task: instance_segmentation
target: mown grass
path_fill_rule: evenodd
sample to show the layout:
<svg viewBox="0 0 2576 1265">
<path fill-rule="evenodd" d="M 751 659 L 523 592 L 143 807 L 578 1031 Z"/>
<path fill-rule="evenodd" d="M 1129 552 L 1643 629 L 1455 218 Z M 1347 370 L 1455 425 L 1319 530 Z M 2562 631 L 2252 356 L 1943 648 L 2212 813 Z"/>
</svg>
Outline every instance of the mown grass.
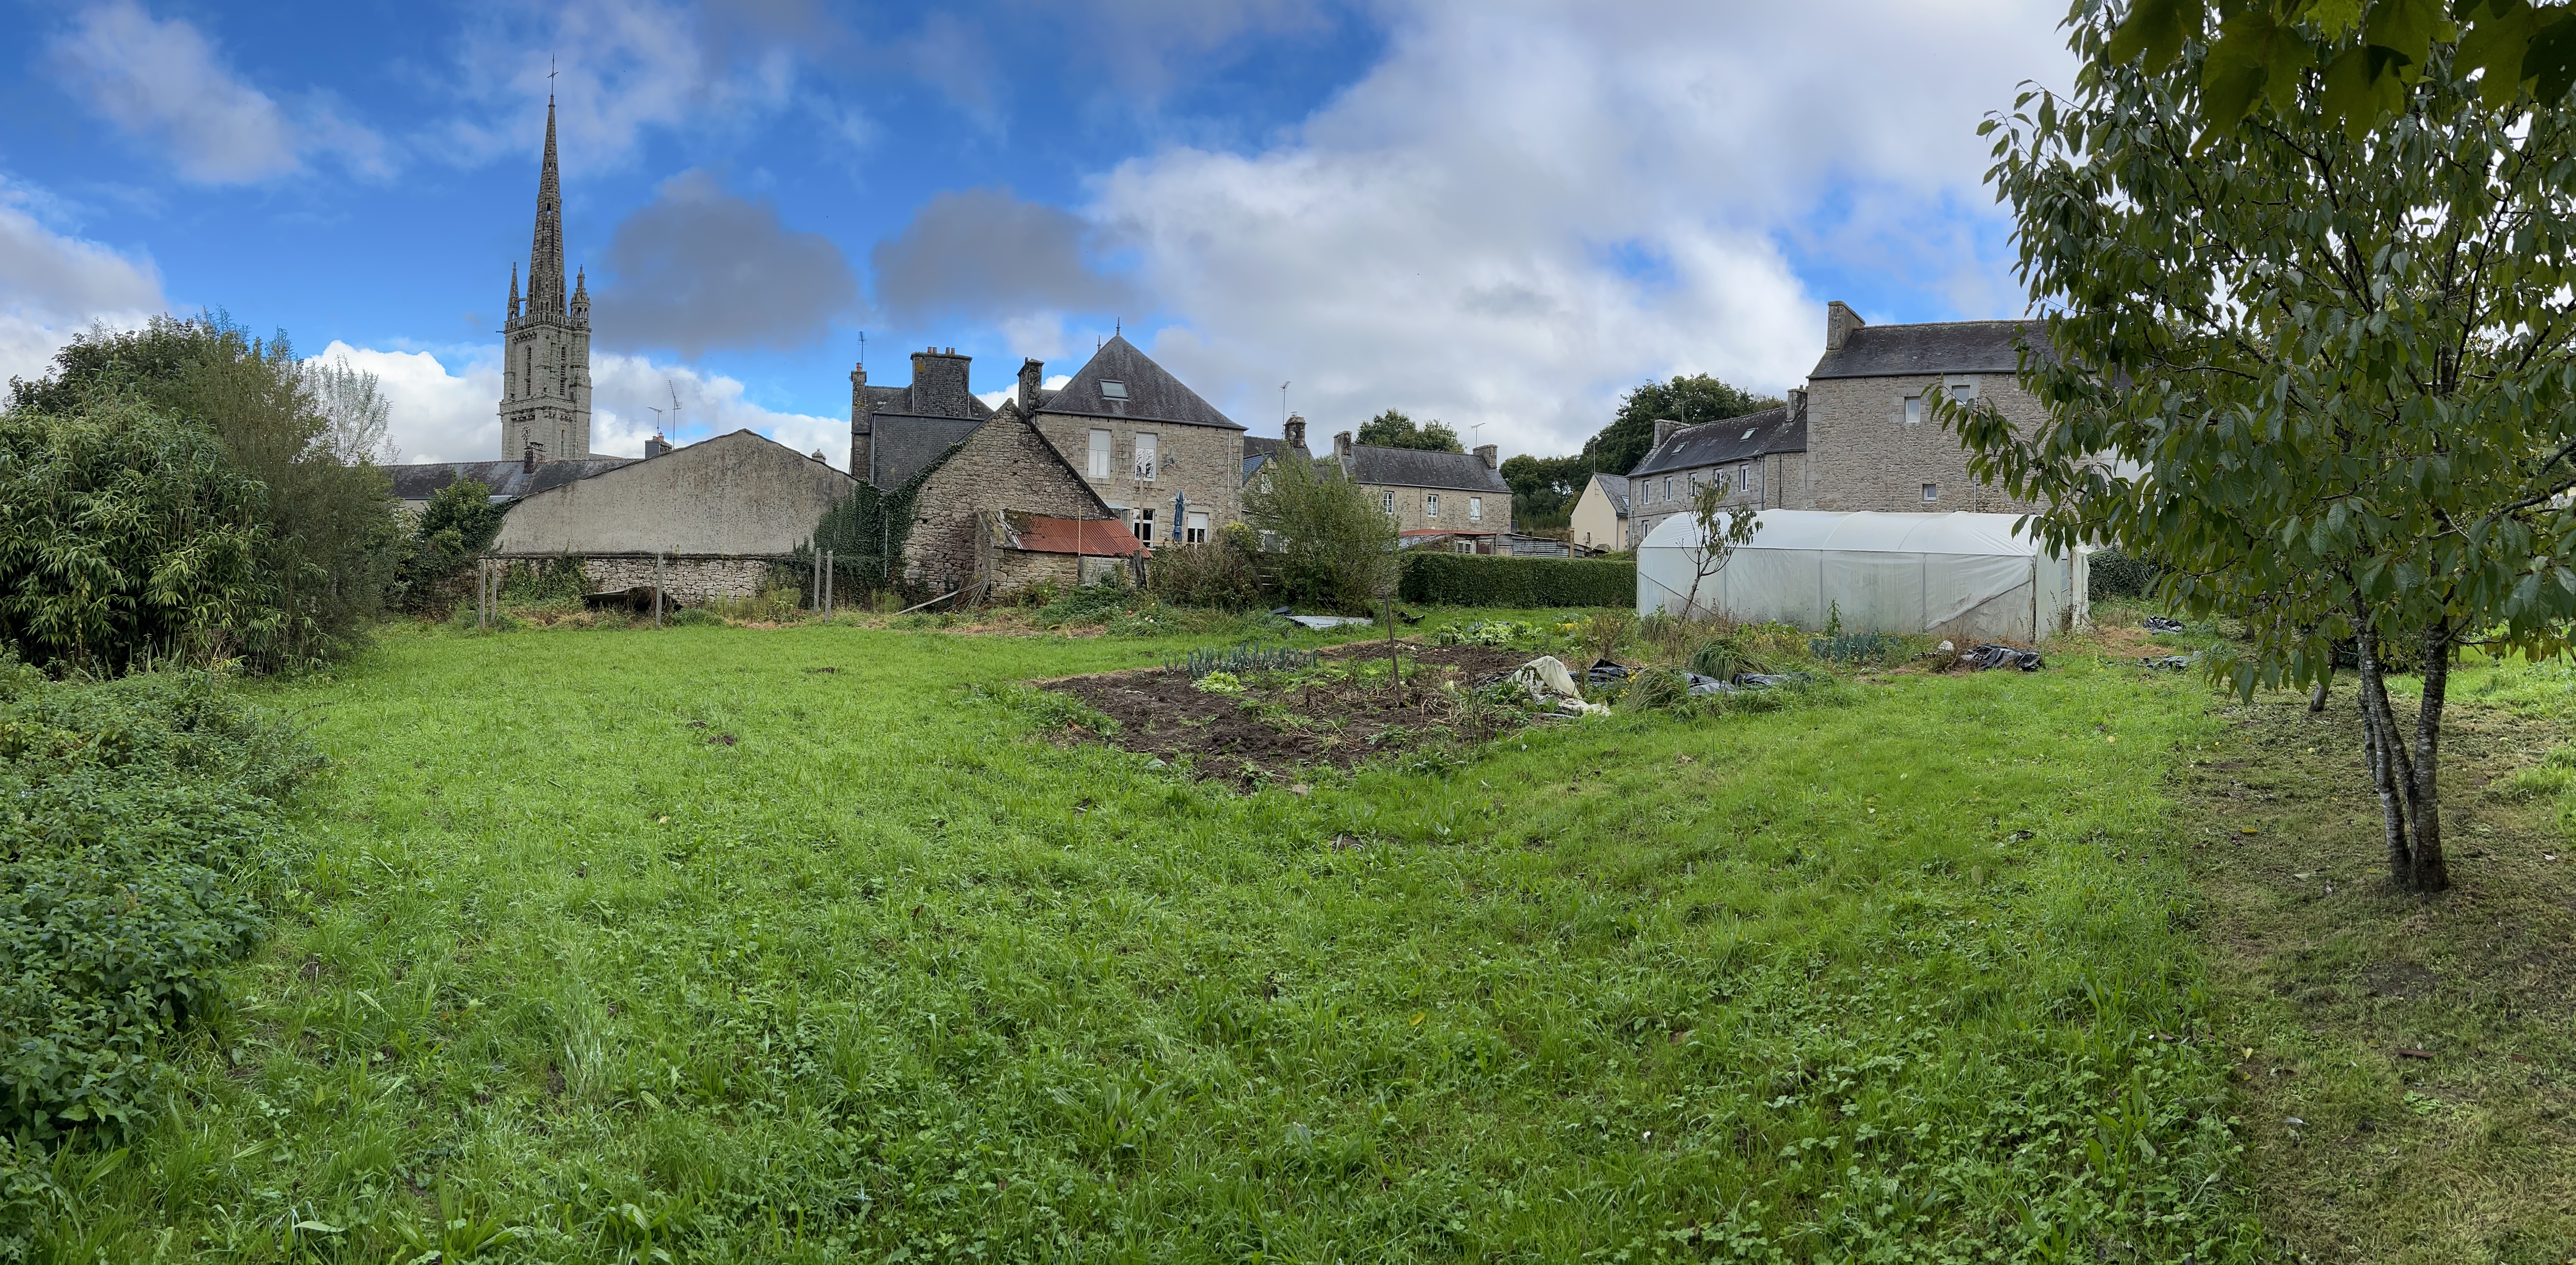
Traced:
<svg viewBox="0 0 2576 1265">
<path fill-rule="evenodd" d="M 238 1006 L 181 1051 L 169 1112 L 121 1153 L 76 1146 L 57 1171 L 78 1196 L 42 1250 L 51 1259 L 712 1261 L 969 1260 L 2222 1260 L 2252 1250 L 2176 849 L 2164 842 L 2166 770 L 2214 739 L 2199 685 L 2073 655 L 2049 673 L 1864 679 L 1795 710 L 1688 721 L 1636 714 L 1514 734 L 1446 778 L 1379 770 L 1246 796 L 1182 780 L 1108 747 L 1055 743 L 1044 708 L 1003 706 L 1004 682 L 1155 663 L 1183 643 L 808 628 L 396 635 L 363 664 L 274 694 L 339 765 L 314 814 L 309 863 L 269 945 L 234 976 Z"/>
</svg>

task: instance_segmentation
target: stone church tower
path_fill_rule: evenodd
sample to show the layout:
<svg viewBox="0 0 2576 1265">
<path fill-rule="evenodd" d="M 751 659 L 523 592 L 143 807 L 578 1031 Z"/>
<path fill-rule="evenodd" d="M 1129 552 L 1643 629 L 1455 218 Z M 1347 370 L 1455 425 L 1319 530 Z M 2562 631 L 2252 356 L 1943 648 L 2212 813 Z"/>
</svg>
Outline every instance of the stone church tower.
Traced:
<svg viewBox="0 0 2576 1265">
<path fill-rule="evenodd" d="M 504 460 L 558 460 L 590 457 L 591 427 L 590 326 L 586 279 L 578 275 L 568 300 L 566 293 L 554 102 L 550 100 L 524 315 L 515 264 L 512 271 L 505 335 L 504 395 L 499 405 Z"/>
</svg>

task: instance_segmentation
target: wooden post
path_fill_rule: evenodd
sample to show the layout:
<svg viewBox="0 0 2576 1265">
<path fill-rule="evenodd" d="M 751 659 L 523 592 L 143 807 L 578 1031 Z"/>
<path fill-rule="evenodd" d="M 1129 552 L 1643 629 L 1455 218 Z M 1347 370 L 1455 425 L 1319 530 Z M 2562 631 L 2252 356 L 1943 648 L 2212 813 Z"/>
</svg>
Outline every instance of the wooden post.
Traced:
<svg viewBox="0 0 2576 1265">
<path fill-rule="evenodd" d="M 490 560 L 486 558 L 477 558 L 477 631 L 488 631 L 490 610 L 489 592 L 490 588 Z"/>
<path fill-rule="evenodd" d="M 1389 653 L 1391 686 L 1401 701 L 1400 662 L 1398 655 L 1393 604 L 1394 596 L 1391 591 L 1384 601 L 1384 617 L 1386 622 Z"/>
<path fill-rule="evenodd" d="M 655 556 L 654 611 L 654 627 L 661 628 L 664 602 L 665 570 L 663 556 L 658 550 Z"/>
<path fill-rule="evenodd" d="M 832 617 L 835 594 L 836 573 L 834 552 L 828 550 L 823 552 L 823 578 L 824 616 L 827 621 Z"/>
<path fill-rule="evenodd" d="M 812 552 L 811 585 L 809 593 L 809 608 L 820 614 L 822 607 L 822 552 L 818 549 Z"/>
</svg>

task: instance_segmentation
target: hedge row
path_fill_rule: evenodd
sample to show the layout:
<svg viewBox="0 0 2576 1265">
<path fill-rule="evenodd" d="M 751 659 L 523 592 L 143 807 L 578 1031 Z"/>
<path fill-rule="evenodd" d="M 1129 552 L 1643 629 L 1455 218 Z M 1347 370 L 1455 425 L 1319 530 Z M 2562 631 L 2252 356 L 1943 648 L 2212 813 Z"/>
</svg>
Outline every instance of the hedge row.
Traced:
<svg viewBox="0 0 2576 1265">
<path fill-rule="evenodd" d="M 2107 549 L 2094 552 L 2089 559 L 2088 600 L 2099 600 L 2112 597 L 2129 598 L 2150 598 L 2164 571 L 2153 563 Z"/>
<path fill-rule="evenodd" d="M 1403 554 L 1400 596 L 1407 602 L 1469 606 L 1527 608 L 1570 607 L 1634 607 L 1637 590 L 1635 562 L 1492 556 L 1417 551 Z"/>
</svg>

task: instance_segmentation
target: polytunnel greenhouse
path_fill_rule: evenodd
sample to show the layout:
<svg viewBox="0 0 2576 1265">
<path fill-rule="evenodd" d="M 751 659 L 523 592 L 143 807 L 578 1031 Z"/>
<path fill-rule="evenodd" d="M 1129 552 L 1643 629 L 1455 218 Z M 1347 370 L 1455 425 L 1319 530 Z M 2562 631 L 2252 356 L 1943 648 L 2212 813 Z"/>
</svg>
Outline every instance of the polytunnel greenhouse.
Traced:
<svg viewBox="0 0 2576 1265">
<path fill-rule="evenodd" d="M 1957 640 L 2033 642 L 2088 620 L 2086 550 L 2055 556 L 2029 533 L 2015 531 L 2016 515 L 1971 513 L 1921 514 L 1770 510 L 1759 513 L 1756 533 L 1715 573 L 1696 581 L 1700 526 L 1692 516 L 1676 516 L 1658 526 L 1638 549 L 1638 613 L 1722 614 L 1742 622 L 1780 622 L 1819 631 L 1836 618 L 1845 632 L 1924 633 Z"/>
</svg>

